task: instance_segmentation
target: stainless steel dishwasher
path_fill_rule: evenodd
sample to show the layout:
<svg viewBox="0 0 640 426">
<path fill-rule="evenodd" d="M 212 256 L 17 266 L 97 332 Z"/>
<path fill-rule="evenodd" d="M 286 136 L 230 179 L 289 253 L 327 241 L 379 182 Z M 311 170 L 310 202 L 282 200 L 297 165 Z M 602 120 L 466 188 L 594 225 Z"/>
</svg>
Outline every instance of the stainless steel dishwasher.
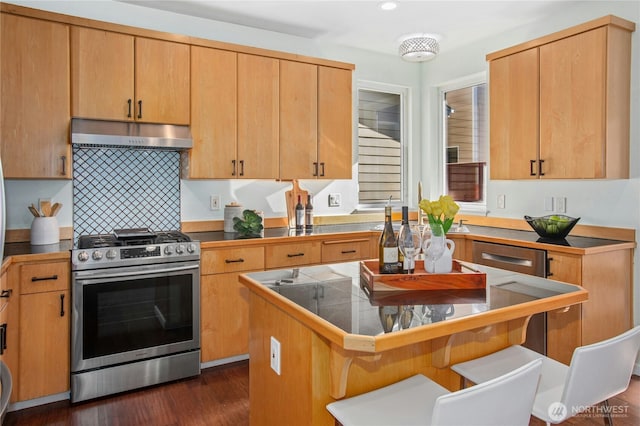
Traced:
<svg viewBox="0 0 640 426">
<path fill-rule="evenodd" d="M 547 270 L 546 251 L 537 249 L 520 247 L 494 243 L 476 241 L 472 241 L 472 259 L 473 263 L 526 274 L 542 277 L 546 277 Z M 529 322 L 527 330 L 527 337 L 523 345 L 528 348 L 542 354 L 546 355 L 546 313 L 534 314 Z"/>
</svg>

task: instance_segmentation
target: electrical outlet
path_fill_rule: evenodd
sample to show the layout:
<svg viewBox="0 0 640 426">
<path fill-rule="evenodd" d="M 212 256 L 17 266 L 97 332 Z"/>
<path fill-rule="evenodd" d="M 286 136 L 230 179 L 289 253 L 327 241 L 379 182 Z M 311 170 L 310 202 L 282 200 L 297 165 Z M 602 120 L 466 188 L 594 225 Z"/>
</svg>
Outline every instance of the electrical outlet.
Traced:
<svg viewBox="0 0 640 426">
<path fill-rule="evenodd" d="M 555 197 L 555 211 L 558 213 L 566 213 L 566 197 Z"/>
<path fill-rule="evenodd" d="M 545 197 L 544 200 L 544 210 L 547 211 L 551 212 L 554 211 L 554 199 L 551 197 Z"/>
<path fill-rule="evenodd" d="M 270 349 L 270 363 L 271 369 L 275 371 L 279 376 L 281 373 L 280 346 L 280 342 L 275 338 L 271 335 L 270 342 L 271 340 Z"/>
<path fill-rule="evenodd" d="M 330 194 L 329 195 L 329 207 L 340 207 L 341 205 L 341 194 L 339 193 L 332 193 Z"/>
<path fill-rule="evenodd" d="M 220 210 L 220 196 L 218 195 L 211 195 L 210 198 L 210 210 L 214 211 L 216 210 Z"/>
<path fill-rule="evenodd" d="M 505 202 L 506 197 L 504 194 L 500 194 L 497 198 L 497 208 L 500 209 L 505 209 Z"/>
</svg>

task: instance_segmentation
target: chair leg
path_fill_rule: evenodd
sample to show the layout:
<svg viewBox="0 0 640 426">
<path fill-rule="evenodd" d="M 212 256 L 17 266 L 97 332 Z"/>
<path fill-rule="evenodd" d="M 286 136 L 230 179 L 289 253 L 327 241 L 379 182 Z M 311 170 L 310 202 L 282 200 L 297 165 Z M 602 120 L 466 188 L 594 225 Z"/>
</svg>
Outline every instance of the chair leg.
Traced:
<svg viewBox="0 0 640 426">
<path fill-rule="evenodd" d="M 605 415 L 604 420 L 605 425 L 612 426 L 613 426 L 613 423 L 611 415 L 611 411 L 609 405 L 608 400 L 604 400 L 602 403 L 604 406 L 604 411 Z"/>
</svg>

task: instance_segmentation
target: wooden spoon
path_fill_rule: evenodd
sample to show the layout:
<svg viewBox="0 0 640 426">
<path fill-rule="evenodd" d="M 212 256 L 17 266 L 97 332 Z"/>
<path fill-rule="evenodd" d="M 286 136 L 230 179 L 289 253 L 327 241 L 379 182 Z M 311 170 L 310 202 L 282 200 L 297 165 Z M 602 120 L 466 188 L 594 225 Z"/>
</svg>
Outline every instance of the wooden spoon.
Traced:
<svg viewBox="0 0 640 426">
<path fill-rule="evenodd" d="M 44 201 L 44 200 L 40 202 L 40 209 L 43 215 L 43 216 L 47 217 L 51 216 L 51 202 L 49 201 Z"/>
<path fill-rule="evenodd" d="M 31 212 L 34 217 L 39 217 L 41 216 L 34 204 L 30 204 L 32 205 L 28 206 L 29 211 Z"/>
<path fill-rule="evenodd" d="M 57 202 L 55 203 L 54 203 L 51 209 L 50 215 L 53 216 L 55 216 L 59 211 L 62 207 L 62 204 L 61 204 Z"/>
</svg>

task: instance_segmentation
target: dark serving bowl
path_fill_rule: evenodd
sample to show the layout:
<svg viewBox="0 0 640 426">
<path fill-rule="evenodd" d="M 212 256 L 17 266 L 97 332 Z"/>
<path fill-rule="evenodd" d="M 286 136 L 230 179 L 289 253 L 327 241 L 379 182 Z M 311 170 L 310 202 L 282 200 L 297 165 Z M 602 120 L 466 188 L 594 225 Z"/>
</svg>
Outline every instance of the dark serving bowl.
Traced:
<svg viewBox="0 0 640 426">
<path fill-rule="evenodd" d="M 574 218 L 563 215 L 551 215 L 535 218 L 525 215 L 524 218 L 540 237 L 551 239 L 564 239 L 579 220 L 581 218 Z"/>
</svg>

